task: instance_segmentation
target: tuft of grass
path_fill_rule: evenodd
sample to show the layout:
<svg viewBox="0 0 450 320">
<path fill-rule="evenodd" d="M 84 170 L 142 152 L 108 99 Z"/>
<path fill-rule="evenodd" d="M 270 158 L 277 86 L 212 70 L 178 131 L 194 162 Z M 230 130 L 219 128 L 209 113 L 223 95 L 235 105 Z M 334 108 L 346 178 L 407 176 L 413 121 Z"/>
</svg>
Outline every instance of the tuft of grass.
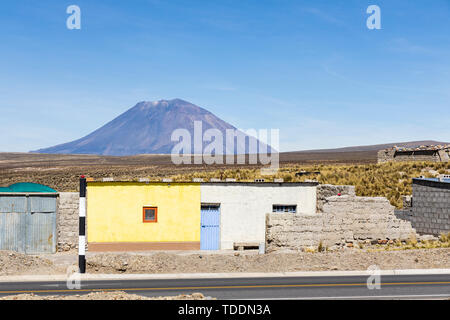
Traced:
<svg viewBox="0 0 450 320">
<path fill-rule="evenodd" d="M 324 246 L 322 241 L 320 241 L 318 247 L 317 251 L 319 252 L 328 251 L 328 248 Z"/>
<path fill-rule="evenodd" d="M 413 248 L 417 248 L 418 244 L 417 238 L 416 238 L 415 234 L 411 234 L 406 242 L 407 245 L 413 247 Z"/>
<path fill-rule="evenodd" d="M 305 249 L 304 247 L 304 252 L 311 253 L 316 253 L 317 251 L 318 250 L 314 247 L 306 247 Z"/>
<path fill-rule="evenodd" d="M 445 233 L 441 233 L 439 239 L 440 241 L 444 243 L 449 242 L 450 242 L 450 232 L 446 234 Z"/>
</svg>

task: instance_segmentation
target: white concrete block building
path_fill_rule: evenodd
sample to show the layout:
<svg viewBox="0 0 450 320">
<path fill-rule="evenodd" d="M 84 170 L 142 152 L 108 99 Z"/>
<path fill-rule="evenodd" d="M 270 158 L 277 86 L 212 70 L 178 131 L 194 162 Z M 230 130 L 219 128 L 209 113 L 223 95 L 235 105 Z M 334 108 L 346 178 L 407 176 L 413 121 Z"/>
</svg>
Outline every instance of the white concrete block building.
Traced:
<svg viewBox="0 0 450 320">
<path fill-rule="evenodd" d="M 265 218 L 267 213 L 276 212 L 285 212 L 291 214 L 308 214 L 312 215 L 316 214 L 317 192 L 317 183 L 275 183 L 267 182 L 261 183 L 229 182 L 219 182 L 215 183 L 202 183 L 200 187 L 201 189 L 201 200 L 202 210 L 211 208 L 219 212 L 220 219 L 219 228 L 220 250 L 233 249 L 235 243 L 253 243 L 257 244 L 265 242 Z"/>
</svg>

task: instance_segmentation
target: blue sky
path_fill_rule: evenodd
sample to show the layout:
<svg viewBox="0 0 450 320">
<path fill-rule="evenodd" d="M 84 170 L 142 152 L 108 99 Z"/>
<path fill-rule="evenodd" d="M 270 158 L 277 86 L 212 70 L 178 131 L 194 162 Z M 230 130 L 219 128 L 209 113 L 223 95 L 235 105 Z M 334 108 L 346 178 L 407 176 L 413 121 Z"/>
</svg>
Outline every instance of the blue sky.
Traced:
<svg viewBox="0 0 450 320">
<path fill-rule="evenodd" d="M 180 98 L 205 108 L 240 129 L 280 128 L 280 147 L 281 151 L 348 146 L 426 139 L 450 141 L 450 0 L 417 1 L 399 0 L 394 1 L 320 0 L 301 1 L 263 0 L 246 1 L 70 0 L 3 0 L 0 4 L 0 135 L 0 151 L 28 151 L 74 140 L 89 133 L 141 101 Z M 81 8 L 81 30 L 67 30 L 66 25 L 66 8 L 73 3 Z M 370 30 L 366 27 L 367 7 L 376 3 L 381 9 L 381 30 Z"/>
</svg>

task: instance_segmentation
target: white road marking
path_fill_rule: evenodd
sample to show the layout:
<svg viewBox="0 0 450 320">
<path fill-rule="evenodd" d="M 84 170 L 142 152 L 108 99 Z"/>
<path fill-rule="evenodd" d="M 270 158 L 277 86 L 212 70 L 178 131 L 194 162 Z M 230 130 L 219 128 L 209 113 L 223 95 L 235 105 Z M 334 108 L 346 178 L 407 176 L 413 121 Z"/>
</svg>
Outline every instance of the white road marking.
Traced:
<svg viewBox="0 0 450 320">
<path fill-rule="evenodd" d="M 371 295 L 363 296 L 338 296 L 320 297 L 322 296 L 314 297 L 297 297 L 277 298 L 268 298 L 246 299 L 242 300 L 311 300 L 344 299 L 365 299 L 370 298 L 368 299 L 377 298 L 450 298 L 450 294 L 432 294 L 430 295 L 396 295 L 374 296 L 369 296 Z"/>
<path fill-rule="evenodd" d="M 228 278 L 263 278 L 274 277 L 278 278 L 305 277 L 338 276 L 368 276 L 367 271 L 313 271 L 309 272 L 290 272 L 268 273 L 199 273 L 177 274 L 81 274 L 81 281 L 124 280 L 143 280 L 166 279 L 181 279 Z M 0 276 L 0 282 L 23 282 L 46 281 L 67 281 L 67 275 L 27 275 L 25 276 Z M 381 276 L 390 275 L 439 275 L 446 274 L 450 275 L 450 268 L 446 269 L 418 269 L 396 270 L 381 270 Z M 90 255 L 88 251 L 87 259 Z"/>
<path fill-rule="evenodd" d="M 40 285 L 43 287 L 58 287 L 61 285 L 57 284 L 48 284 L 44 285 Z"/>
</svg>

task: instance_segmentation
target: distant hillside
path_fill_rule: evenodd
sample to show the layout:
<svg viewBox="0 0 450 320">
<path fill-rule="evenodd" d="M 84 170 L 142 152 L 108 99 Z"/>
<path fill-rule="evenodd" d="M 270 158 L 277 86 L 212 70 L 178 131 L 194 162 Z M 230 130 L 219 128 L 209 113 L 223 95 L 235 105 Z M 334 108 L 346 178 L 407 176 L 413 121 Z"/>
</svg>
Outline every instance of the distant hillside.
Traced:
<svg viewBox="0 0 450 320">
<path fill-rule="evenodd" d="M 331 149 L 324 149 L 310 150 L 287 152 L 288 153 L 318 153 L 322 152 L 326 153 L 347 152 L 354 152 L 373 151 L 377 151 L 389 148 L 396 146 L 401 147 L 405 147 L 409 148 L 416 147 L 423 145 L 443 145 L 450 144 L 447 142 L 441 142 L 430 140 L 425 140 L 423 141 L 418 141 L 404 142 L 381 144 L 376 145 L 356 146 L 339 148 Z"/>
<path fill-rule="evenodd" d="M 191 153 L 194 153 L 194 121 L 202 121 L 202 134 L 209 129 L 217 129 L 223 134 L 223 152 L 215 152 L 219 154 L 226 154 L 247 153 L 249 148 L 249 141 L 247 135 L 244 143 L 240 142 L 235 137 L 235 147 L 225 147 L 226 129 L 237 130 L 234 126 L 220 119 L 210 112 L 191 103 L 178 99 L 172 100 L 162 100 L 154 102 L 141 102 L 105 125 L 88 135 L 80 139 L 52 147 L 40 149 L 32 152 L 38 153 L 59 154 L 89 154 L 119 156 L 125 156 L 143 154 L 170 154 L 173 148 L 178 142 L 171 141 L 171 136 L 175 129 L 186 129 L 191 134 Z M 212 142 L 203 142 L 204 148 Z M 239 131 L 241 135 L 245 134 Z"/>
</svg>

